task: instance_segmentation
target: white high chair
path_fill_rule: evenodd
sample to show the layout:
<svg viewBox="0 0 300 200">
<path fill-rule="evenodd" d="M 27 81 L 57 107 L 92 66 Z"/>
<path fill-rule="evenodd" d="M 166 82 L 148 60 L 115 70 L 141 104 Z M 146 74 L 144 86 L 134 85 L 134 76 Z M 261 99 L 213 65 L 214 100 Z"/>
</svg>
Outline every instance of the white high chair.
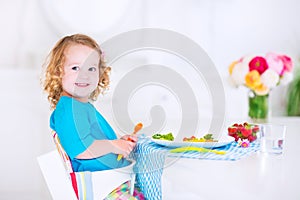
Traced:
<svg viewBox="0 0 300 200">
<path fill-rule="evenodd" d="M 130 160 L 131 164 L 125 167 L 116 169 L 92 172 L 73 172 L 70 159 L 62 147 L 59 140 L 57 134 L 53 131 L 53 136 L 57 149 L 46 154 L 39 156 L 37 159 L 46 182 L 50 192 L 53 199 L 58 200 L 75 200 L 79 199 L 80 200 L 103 199 L 112 191 L 123 183 L 127 181 L 131 181 L 130 194 L 133 194 L 135 179 L 135 174 L 133 171 L 133 167 L 136 161 Z"/>
</svg>

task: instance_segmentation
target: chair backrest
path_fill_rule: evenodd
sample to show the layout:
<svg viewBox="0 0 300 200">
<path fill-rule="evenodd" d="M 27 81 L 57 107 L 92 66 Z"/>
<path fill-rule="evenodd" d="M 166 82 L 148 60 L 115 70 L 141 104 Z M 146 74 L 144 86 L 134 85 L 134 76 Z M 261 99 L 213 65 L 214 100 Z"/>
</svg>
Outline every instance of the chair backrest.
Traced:
<svg viewBox="0 0 300 200">
<path fill-rule="evenodd" d="M 77 200 L 77 197 L 70 181 L 69 175 L 66 173 L 64 165 L 61 161 L 61 159 L 59 154 L 57 150 L 54 150 L 46 154 L 42 155 L 37 158 L 39 164 L 45 180 L 51 195 L 53 199 L 58 200 Z"/>
<path fill-rule="evenodd" d="M 72 200 L 75 196 L 75 199 L 93 199 L 92 197 L 96 197 L 94 199 L 104 199 L 110 192 L 116 188 L 121 184 L 127 181 L 131 181 L 130 195 L 133 194 L 135 178 L 135 174 L 133 171 L 133 166 L 135 165 L 135 161 L 131 160 L 131 164 L 125 167 L 116 169 L 92 172 L 73 172 L 72 164 L 69 157 L 63 148 L 60 142 L 57 134 L 53 130 L 52 134 L 54 141 L 57 150 L 41 156 L 38 159 L 41 168 L 51 194 L 54 199 L 69 199 Z M 68 191 L 64 194 L 60 188 L 68 188 Z M 69 191 L 71 187 L 74 191 Z M 67 198 L 64 195 L 69 195 L 69 197 Z"/>
<path fill-rule="evenodd" d="M 78 184 L 76 180 L 76 173 L 74 173 L 71 161 L 68 155 L 62 146 L 59 138 L 56 132 L 54 131 L 51 132 L 53 139 L 54 143 L 59 154 L 62 162 L 64 166 L 66 174 L 67 173 L 68 173 L 72 186 L 77 197 L 78 199 L 79 197 L 79 193 L 77 184 Z"/>
<path fill-rule="evenodd" d="M 65 151 L 61 144 L 58 136 L 56 132 L 54 131 L 52 131 L 52 136 L 58 152 L 59 153 L 62 160 L 64 164 L 65 168 L 68 173 L 72 173 L 73 171 L 72 165 L 69 157 Z"/>
</svg>

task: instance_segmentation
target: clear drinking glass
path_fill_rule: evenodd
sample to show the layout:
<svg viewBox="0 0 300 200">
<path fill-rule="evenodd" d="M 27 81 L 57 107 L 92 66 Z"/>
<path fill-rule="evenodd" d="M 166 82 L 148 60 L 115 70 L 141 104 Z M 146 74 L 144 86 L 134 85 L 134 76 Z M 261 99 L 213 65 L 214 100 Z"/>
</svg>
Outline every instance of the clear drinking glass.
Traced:
<svg viewBox="0 0 300 200">
<path fill-rule="evenodd" d="M 261 148 L 261 152 L 271 154 L 282 154 L 283 152 L 284 142 L 286 131 L 286 127 L 285 125 L 273 124 L 265 124 L 261 126 L 260 136 L 261 138 L 261 144 L 260 142 Z"/>
</svg>

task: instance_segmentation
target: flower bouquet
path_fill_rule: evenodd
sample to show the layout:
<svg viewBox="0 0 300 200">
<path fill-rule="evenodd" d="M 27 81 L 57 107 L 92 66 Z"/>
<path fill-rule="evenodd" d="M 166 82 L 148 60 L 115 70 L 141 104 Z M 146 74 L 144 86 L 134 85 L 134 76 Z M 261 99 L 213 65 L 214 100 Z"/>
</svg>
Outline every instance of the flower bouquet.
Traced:
<svg viewBox="0 0 300 200">
<path fill-rule="evenodd" d="M 264 123 L 268 116 L 269 111 L 268 106 L 268 100 L 270 90 L 281 84 L 285 84 L 289 83 L 292 79 L 292 74 L 293 64 L 291 58 L 285 55 L 281 55 L 273 53 L 267 53 L 266 56 L 245 56 L 234 62 L 229 66 L 230 79 L 233 85 L 237 87 L 243 85 L 250 89 L 249 96 L 249 110 L 248 114 L 250 118 L 254 120 L 260 122 L 260 118 Z"/>
</svg>

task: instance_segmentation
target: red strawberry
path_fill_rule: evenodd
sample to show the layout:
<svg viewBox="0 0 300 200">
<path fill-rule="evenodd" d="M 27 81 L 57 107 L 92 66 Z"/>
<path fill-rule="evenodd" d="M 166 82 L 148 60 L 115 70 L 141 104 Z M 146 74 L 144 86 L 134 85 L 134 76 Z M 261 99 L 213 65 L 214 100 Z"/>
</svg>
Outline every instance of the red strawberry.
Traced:
<svg viewBox="0 0 300 200">
<path fill-rule="evenodd" d="M 228 134 L 231 135 L 236 134 L 237 130 L 237 128 L 233 127 L 229 127 L 228 130 Z"/>
<path fill-rule="evenodd" d="M 259 130 L 259 126 L 255 125 L 252 129 L 253 132 L 258 132 Z"/>
<path fill-rule="evenodd" d="M 232 135 L 233 138 L 234 136 L 236 143 L 239 139 L 239 136 L 236 134 Z"/>
<path fill-rule="evenodd" d="M 256 136 L 250 135 L 248 137 L 249 142 L 252 142 L 256 140 L 258 138 Z"/>
<path fill-rule="evenodd" d="M 252 134 L 252 130 L 250 129 L 242 128 L 241 131 L 242 135 L 246 138 L 250 135 Z"/>
</svg>

